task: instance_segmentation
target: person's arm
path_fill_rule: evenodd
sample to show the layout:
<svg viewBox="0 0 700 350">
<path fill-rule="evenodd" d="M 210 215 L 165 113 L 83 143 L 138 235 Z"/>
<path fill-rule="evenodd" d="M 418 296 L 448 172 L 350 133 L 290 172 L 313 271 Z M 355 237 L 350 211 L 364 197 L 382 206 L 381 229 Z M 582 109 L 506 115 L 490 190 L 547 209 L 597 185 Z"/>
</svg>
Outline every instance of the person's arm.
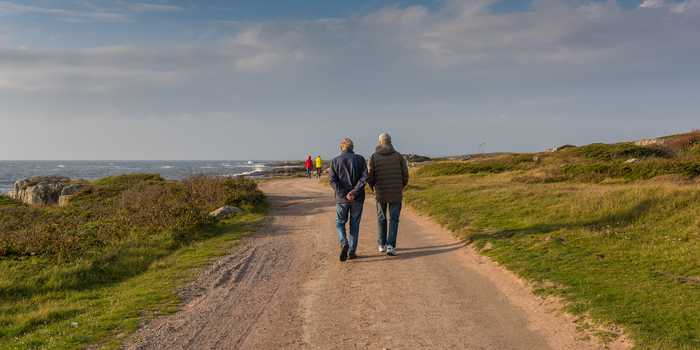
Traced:
<svg viewBox="0 0 700 350">
<path fill-rule="evenodd" d="M 405 158 L 401 155 L 399 154 L 400 159 L 401 163 L 402 178 L 403 182 L 403 186 L 404 188 L 408 185 L 409 179 L 409 172 L 407 162 Z"/>
<path fill-rule="evenodd" d="M 362 189 L 363 189 L 367 182 L 368 176 L 368 171 L 366 163 L 363 158 L 361 163 L 362 171 L 357 183 L 351 192 L 355 194 Z"/>
<path fill-rule="evenodd" d="M 374 156 L 371 156 L 369 161 L 368 164 L 368 172 L 367 183 L 373 191 L 376 183 L 374 160 Z"/>
<path fill-rule="evenodd" d="M 329 182 L 334 191 L 337 193 L 339 192 L 339 180 L 336 173 L 335 168 L 335 163 L 331 161 L 331 164 L 328 170 L 329 178 Z"/>
</svg>

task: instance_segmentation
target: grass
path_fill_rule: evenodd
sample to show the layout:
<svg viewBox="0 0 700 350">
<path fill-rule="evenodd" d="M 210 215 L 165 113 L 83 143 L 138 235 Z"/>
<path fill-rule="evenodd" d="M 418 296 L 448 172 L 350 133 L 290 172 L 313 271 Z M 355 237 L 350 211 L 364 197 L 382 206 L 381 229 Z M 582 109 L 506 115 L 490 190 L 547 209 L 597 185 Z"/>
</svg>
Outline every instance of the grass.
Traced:
<svg viewBox="0 0 700 350">
<path fill-rule="evenodd" d="M 9 233 L 14 226 L 20 230 L 47 220 L 54 224 L 56 236 L 47 242 L 48 246 L 65 245 L 54 241 L 80 241 L 87 231 L 73 231 L 75 227 L 91 227 L 93 238 L 82 240 L 78 250 L 42 250 L 35 252 L 8 249 L 0 259 L 0 349 L 70 349 L 94 346 L 116 349 L 142 322 L 158 315 L 175 311 L 180 301 L 176 291 L 194 277 L 196 271 L 216 257 L 225 254 L 245 235 L 252 232 L 265 215 L 266 207 L 254 183 L 244 180 L 227 180 L 208 178 L 194 178 L 179 182 L 169 182 L 153 176 L 138 175 L 97 180 L 91 189 L 82 194 L 66 208 L 31 208 L 0 197 L 0 218 L 16 213 L 30 213 L 20 216 L 20 225 L 5 225 L 0 234 L 15 238 Z M 204 213 L 210 208 L 234 202 L 245 208 L 245 212 L 220 222 L 214 222 L 199 215 L 190 215 L 195 208 Z M 40 229 L 25 231 L 31 240 L 47 240 Z M 106 237 L 104 233 L 113 233 L 114 237 Z M 174 200 L 185 201 L 174 205 Z M 161 212 L 159 217 L 150 217 Z"/>
<path fill-rule="evenodd" d="M 560 295 L 570 302 L 569 310 L 576 314 L 585 314 L 597 322 L 622 326 L 634 340 L 638 349 L 700 349 L 700 186 L 655 180 L 613 183 L 590 183 L 567 179 L 552 183 L 524 183 L 518 180 L 525 171 L 436 176 L 436 169 L 423 169 L 413 178 L 406 195 L 407 202 L 420 211 L 429 215 L 458 234 L 468 238 L 487 255 L 540 286 L 539 292 Z M 550 167 L 553 160 L 540 160 L 539 167 Z M 577 162 L 557 155 L 556 163 Z"/>
</svg>

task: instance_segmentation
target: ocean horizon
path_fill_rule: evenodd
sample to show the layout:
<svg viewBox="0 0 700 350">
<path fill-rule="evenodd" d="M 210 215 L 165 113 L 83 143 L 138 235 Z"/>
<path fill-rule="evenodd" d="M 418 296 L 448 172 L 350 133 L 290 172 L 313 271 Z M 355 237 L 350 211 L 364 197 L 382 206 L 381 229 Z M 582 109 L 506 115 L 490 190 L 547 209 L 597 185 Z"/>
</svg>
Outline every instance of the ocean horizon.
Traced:
<svg viewBox="0 0 700 350">
<path fill-rule="evenodd" d="M 284 161 L 260 160 L 15 160 L 11 161 L 0 161 L 0 193 L 8 192 L 16 181 L 34 176 L 63 176 L 71 178 L 90 180 L 109 176 L 132 173 L 159 173 L 163 178 L 176 180 L 196 175 L 225 176 L 233 176 L 258 175 L 275 168 L 283 166 Z"/>
</svg>

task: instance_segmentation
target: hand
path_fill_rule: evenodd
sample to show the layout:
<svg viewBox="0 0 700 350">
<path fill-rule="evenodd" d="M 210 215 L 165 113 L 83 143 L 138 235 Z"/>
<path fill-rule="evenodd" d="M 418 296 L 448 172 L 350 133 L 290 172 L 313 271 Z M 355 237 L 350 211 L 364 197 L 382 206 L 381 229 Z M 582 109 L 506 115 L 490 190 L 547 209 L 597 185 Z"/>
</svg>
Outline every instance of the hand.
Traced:
<svg viewBox="0 0 700 350">
<path fill-rule="evenodd" d="M 355 194 L 352 192 L 351 192 L 346 195 L 346 199 L 349 201 L 353 201 L 355 197 Z"/>
</svg>

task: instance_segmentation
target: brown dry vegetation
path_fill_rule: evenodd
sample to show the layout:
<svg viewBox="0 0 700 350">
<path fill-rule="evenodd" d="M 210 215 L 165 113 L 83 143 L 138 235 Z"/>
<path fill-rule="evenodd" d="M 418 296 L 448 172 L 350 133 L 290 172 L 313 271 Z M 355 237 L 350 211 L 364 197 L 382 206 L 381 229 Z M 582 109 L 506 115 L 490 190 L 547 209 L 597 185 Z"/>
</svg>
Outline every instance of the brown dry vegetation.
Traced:
<svg viewBox="0 0 700 350">
<path fill-rule="evenodd" d="M 179 300 L 175 290 L 192 279 L 193 269 L 205 264 L 212 258 L 224 254 L 264 216 L 266 203 L 255 182 L 242 178 L 193 177 L 182 181 L 167 181 L 155 174 L 134 174 L 99 179 L 75 196 L 67 207 L 30 207 L 0 195 L 0 349 L 75 349 L 98 343 L 117 349 L 123 335 L 135 330 L 146 315 L 156 312 L 173 312 Z M 239 206 L 245 211 L 221 222 L 214 222 L 207 213 L 225 204 Z"/>
<path fill-rule="evenodd" d="M 32 207 L 5 200 L 0 206 L 0 256 L 10 257 L 41 255 L 69 259 L 91 252 L 98 252 L 104 247 L 129 237 L 154 235 L 167 231 L 179 241 L 187 241 L 196 229 L 211 222 L 208 212 L 225 204 L 252 208 L 262 204 L 263 196 L 253 181 L 240 178 L 193 177 L 180 182 L 166 181 L 154 174 L 138 174 L 112 177 L 98 180 L 74 197 L 69 206 L 62 208 L 53 207 L 43 208 Z"/>
</svg>

